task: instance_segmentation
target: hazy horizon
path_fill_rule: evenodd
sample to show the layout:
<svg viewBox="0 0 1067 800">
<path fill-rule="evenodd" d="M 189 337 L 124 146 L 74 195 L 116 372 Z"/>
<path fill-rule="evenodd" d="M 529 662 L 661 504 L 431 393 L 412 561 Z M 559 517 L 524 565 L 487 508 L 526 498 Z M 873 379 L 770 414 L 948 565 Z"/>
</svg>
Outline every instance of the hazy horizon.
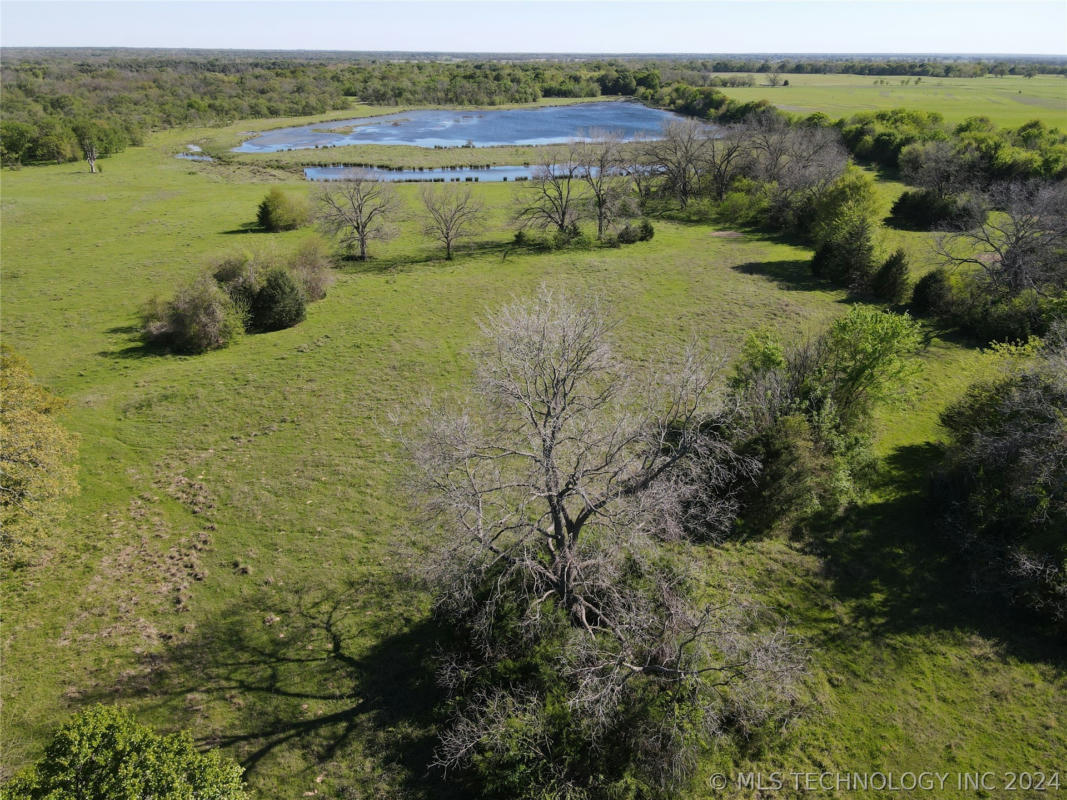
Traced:
<svg viewBox="0 0 1067 800">
<path fill-rule="evenodd" d="M 342 2 L 329 0 L 264 2 L 181 0 L 142 2 L 87 0 L 18 0 L 0 3 L 0 46 L 11 49 L 32 47 L 232 50 L 385 53 L 567 55 L 749 55 L 1024 56 L 1067 57 L 1067 4 L 1059 0 L 979 0 L 975 2 L 900 0 L 754 0 L 597 2 L 446 0 L 402 0 L 398 2 Z"/>
</svg>

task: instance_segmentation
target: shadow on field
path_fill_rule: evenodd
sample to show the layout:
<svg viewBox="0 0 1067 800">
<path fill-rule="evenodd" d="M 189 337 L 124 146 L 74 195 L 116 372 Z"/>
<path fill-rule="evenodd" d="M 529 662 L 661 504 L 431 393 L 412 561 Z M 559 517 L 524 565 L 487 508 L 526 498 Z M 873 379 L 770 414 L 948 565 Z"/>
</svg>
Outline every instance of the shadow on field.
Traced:
<svg viewBox="0 0 1067 800">
<path fill-rule="evenodd" d="M 168 351 L 163 347 L 149 343 L 141 338 L 142 327 L 135 325 L 113 327 L 105 331 L 109 334 L 125 337 L 126 344 L 118 349 L 97 351 L 96 355 L 107 359 L 139 359 L 167 355 Z"/>
<path fill-rule="evenodd" d="M 811 538 L 811 546 L 824 560 L 835 597 L 848 603 L 854 616 L 853 635 L 860 636 L 939 630 L 979 634 L 999 641 L 1007 651 L 1020 659 L 1067 666 L 1067 647 L 1057 643 L 1026 610 L 1009 606 L 992 594 L 976 592 L 970 574 L 941 529 L 926 493 L 926 477 L 942 455 L 939 445 L 928 443 L 900 447 L 887 457 L 875 486 L 887 500 L 851 508 Z M 848 647 L 848 628 L 839 628 L 821 647 Z"/>
<path fill-rule="evenodd" d="M 194 632 L 147 660 L 145 676 L 118 690 L 130 697 L 165 698 L 164 707 L 177 713 L 176 724 L 199 733 L 199 744 L 225 748 L 245 767 L 254 784 L 257 768 L 278 750 L 283 761 L 272 764 L 272 772 L 292 775 L 301 760 L 311 786 L 318 773 L 331 774 L 330 761 L 346 761 L 345 771 L 351 773 L 353 763 L 373 754 L 375 762 L 393 772 L 389 781 L 418 797 L 449 798 L 449 791 L 427 767 L 432 758 L 434 709 L 439 700 L 431 657 L 439 633 L 429 621 L 415 619 L 396 583 L 377 585 L 351 583 L 332 593 L 265 587 L 198 625 Z M 205 719 L 226 721 L 214 728 Z"/>
<path fill-rule="evenodd" d="M 797 291 L 828 291 L 834 289 L 831 285 L 811 274 L 810 261 L 804 260 L 786 260 L 767 262 L 747 262 L 731 268 L 746 275 L 761 275 L 774 281 L 779 288 Z"/>
<path fill-rule="evenodd" d="M 272 232 L 263 227 L 257 222 L 247 222 L 241 224 L 235 229 L 221 231 L 222 234 L 227 235 L 244 234 L 253 233 L 251 234 L 262 233 L 264 234 Z"/>
</svg>

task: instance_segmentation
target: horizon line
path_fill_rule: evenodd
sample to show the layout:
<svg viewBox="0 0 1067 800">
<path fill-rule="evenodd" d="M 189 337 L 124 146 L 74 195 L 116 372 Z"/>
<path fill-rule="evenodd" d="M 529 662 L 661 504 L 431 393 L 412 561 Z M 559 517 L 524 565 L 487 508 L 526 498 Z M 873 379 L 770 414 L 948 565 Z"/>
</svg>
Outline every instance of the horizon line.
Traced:
<svg viewBox="0 0 1067 800">
<path fill-rule="evenodd" d="M 371 50 L 351 50 L 327 48 L 287 47 L 209 47 L 150 45 L 81 45 L 9 44 L 0 46 L 0 50 L 155 50 L 201 52 L 283 53 L 328 53 L 382 55 L 403 54 L 453 56 L 506 56 L 510 55 L 604 57 L 656 57 L 660 56 L 687 57 L 795 56 L 918 57 L 1000 57 L 1050 58 L 1067 61 L 1067 53 L 1055 53 L 932 51 L 750 51 L 586 51 L 514 50 L 459 51 L 403 49 Z"/>
</svg>

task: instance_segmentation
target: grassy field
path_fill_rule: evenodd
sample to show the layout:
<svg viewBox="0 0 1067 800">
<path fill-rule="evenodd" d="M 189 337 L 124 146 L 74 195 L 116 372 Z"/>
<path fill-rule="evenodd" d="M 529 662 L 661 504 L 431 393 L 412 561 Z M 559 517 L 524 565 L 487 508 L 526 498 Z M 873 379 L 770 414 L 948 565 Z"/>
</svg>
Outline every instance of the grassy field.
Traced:
<svg viewBox="0 0 1067 800">
<path fill-rule="evenodd" d="M 818 75 L 782 74 L 790 85 L 776 87 L 762 86 L 722 89 L 730 97 L 743 102 L 766 99 L 783 110 L 809 113 L 819 110 L 837 119 L 861 111 L 901 108 L 940 112 L 949 123 L 957 123 L 971 116 L 988 116 L 997 126 L 1016 127 L 1032 119 L 1041 119 L 1048 124 L 1063 129 L 1067 124 L 1067 77 L 1043 75 L 1030 78 L 1015 76 L 974 78 L 923 78 L 917 85 L 912 77 L 905 86 L 902 78 L 836 74 Z M 764 76 L 755 75 L 757 82 L 765 82 Z M 877 80 L 887 81 L 885 85 L 875 85 Z"/>
<path fill-rule="evenodd" d="M 203 744 L 220 745 L 244 762 L 257 797 L 434 798 L 450 796 L 424 768 L 432 742 L 435 687 L 427 667 L 434 635 L 425 600 L 400 578 L 409 550 L 421 547 L 408 502 L 397 487 L 407 468 L 388 431 L 387 414 L 426 392 L 459 389 L 471 373 L 466 354 L 482 311 L 546 282 L 582 294 L 598 292 L 618 311 L 620 348 L 632 359 L 646 359 L 677 349 L 693 334 L 730 353 L 753 326 L 771 325 L 789 339 L 814 331 L 847 308 L 844 295 L 810 279 L 807 249 L 748 233 L 725 235 L 711 225 L 657 222 L 655 239 L 626 248 L 533 254 L 511 251 L 506 207 L 515 186 L 483 183 L 474 188 L 496 214 L 483 238 L 450 263 L 405 220 L 399 238 L 374 250 L 374 261 L 341 269 L 329 295 L 293 330 L 245 337 L 227 350 L 191 357 L 152 355 L 137 340 L 137 310 L 151 295 L 169 293 L 214 255 L 244 248 L 290 249 L 311 232 L 247 233 L 268 180 L 303 193 L 309 186 L 268 167 L 180 162 L 172 154 L 220 130 L 170 131 L 103 163 L 104 173 L 91 176 L 81 163 L 3 173 L 3 336 L 70 405 L 63 421 L 81 436 L 80 494 L 36 565 L 3 582 L 3 771 L 35 758 L 53 727 L 88 702 L 120 702 L 160 729 L 188 728 Z M 983 607 L 963 589 L 958 572 L 932 539 L 919 492 L 938 434 L 935 415 L 975 377 L 992 369 L 992 357 L 933 332 L 912 397 L 878 417 L 879 480 L 871 496 L 813 542 L 752 541 L 704 551 L 709 568 L 739 575 L 787 613 L 812 646 L 811 710 L 785 740 L 767 751 L 713 751 L 691 796 L 710 797 L 713 771 L 994 771 L 1061 768 L 1067 761 L 1065 653 L 1034 636 L 1005 609 Z M 886 246 L 905 245 L 924 269 L 925 235 L 893 232 Z M 274 127 L 280 120 L 232 125 L 232 133 Z M 879 184 L 887 206 L 901 185 Z M 413 208 L 418 187 L 399 187 Z M 973 796 L 950 787 L 940 797 Z"/>
</svg>

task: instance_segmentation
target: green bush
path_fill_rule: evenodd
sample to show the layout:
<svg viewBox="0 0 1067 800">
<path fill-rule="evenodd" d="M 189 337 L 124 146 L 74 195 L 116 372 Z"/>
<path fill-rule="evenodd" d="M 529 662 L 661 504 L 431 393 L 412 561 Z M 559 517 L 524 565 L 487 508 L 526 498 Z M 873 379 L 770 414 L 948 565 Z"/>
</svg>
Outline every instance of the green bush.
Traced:
<svg viewBox="0 0 1067 800">
<path fill-rule="evenodd" d="M 891 210 L 890 222 L 898 227 L 916 230 L 940 230 L 978 225 L 985 221 L 986 211 L 976 203 L 956 195 L 940 195 L 930 190 L 905 191 L 894 203 Z"/>
<path fill-rule="evenodd" d="M 1030 607 L 1048 621 L 1067 632 L 1067 492 L 1067 345 L 1055 331 L 1042 354 L 1025 368 L 996 381 L 976 383 L 941 415 L 941 423 L 951 438 L 944 462 L 931 487 L 932 499 L 942 508 L 946 530 L 967 559 L 974 585 Z"/>
<path fill-rule="evenodd" d="M 576 223 L 572 223 L 564 229 L 555 231 L 552 238 L 552 244 L 554 248 L 559 249 L 568 247 L 577 248 L 583 248 L 591 246 L 592 242 Z"/>
<path fill-rule="evenodd" d="M 817 246 L 811 264 L 812 275 L 824 278 L 836 284 L 858 292 L 866 291 L 871 279 L 875 262 L 874 258 L 873 227 L 866 217 L 847 220 L 842 220 L 838 228 L 825 234 L 821 243 Z"/>
<path fill-rule="evenodd" d="M 654 236 L 654 228 L 650 220 L 646 218 L 641 220 L 639 227 L 639 237 L 641 241 L 650 241 Z"/>
<path fill-rule="evenodd" d="M 618 232 L 616 239 L 619 244 L 632 244 L 640 241 L 640 231 L 628 224 Z"/>
<path fill-rule="evenodd" d="M 308 302 L 316 301 L 325 298 L 328 287 L 335 281 L 332 270 L 333 262 L 326 245 L 321 239 L 316 237 L 303 242 L 288 261 L 288 268 L 301 287 Z"/>
<path fill-rule="evenodd" d="M 717 217 L 721 222 L 740 226 L 754 225 L 763 222 L 768 210 L 768 202 L 765 193 L 760 185 L 751 179 L 743 178 L 735 181 L 733 189 L 725 194 L 717 209 Z"/>
<path fill-rule="evenodd" d="M 957 301 L 948 317 L 968 333 L 987 342 L 1025 342 L 1032 336 L 1043 336 L 1048 333 L 1055 320 L 1067 318 L 1067 291 L 1051 296 L 1043 296 L 1032 290 L 1025 291 L 1013 297 L 991 298 L 978 285 L 968 285 L 968 291 L 957 296 L 966 296 L 966 301 Z"/>
<path fill-rule="evenodd" d="M 913 289 L 910 306 L 916 314 L 937 316 L 950 312 L 953 302 L 953 287 L 949 273 L 942 267 L 929 272 L 917 281 Z"/>
<path fill-rule="evenodd" d="M 226 346 L 245 329 L 246 313 L 219 285 L 210 274 L 205 273 L 178 291 L 172 301 L 151 301 L 143 313 L 143 336 L 148 341 L 178 352 L 199 353 Z"/>
<path fill-rule="evenodd" d="M 0 791 L 3 800 L 158 800 L 245 800 L 247 796 L 242 783 L 240 766 L 215 752 L 199 753 L 188 733 L 161 736 L 136 722 L 123 710 L 97 705 L 79 714 L 59 729 L 39 761 L 18 775 Z"/>
<path fill-rule="evenodd" d="M 309 219 L 309 211 L 307 203 L 303 198 L 299 198 L 288 195 L 277 188 L 272 188 L 258 207 L 257 221 L 260 227 L 272 232 L 294 230 L 307 224 Z"/>
<path fill-rule="evenodd" d="M 742 498 L 741 531 L 761 531 L 793 522 L 821 510 L 832 510 L 856 493 L 857 485 L 870 464 L 869 432 L 873 410 L 902 392 L 915 367 L 910 357 L 920 347 L 919 327 L 905 315 L 884 312 L 859 304 L 837 320 L 821 336 L 785 350 L 773 333 L 757 332 L 750 335 L 730 383 L 748 420 L 749 436 L 742 450 L 762 465 L 757 480 Z"/>
<path fill-rule="evenodd" d="M 291 327 L 306 319 L 306 300 L 303 292 L 286 269 L 281 267 L 274 267 L 266 275 L 262 286 L 258 291 L 253 302 L 251 322 L 254 328 L 263 331 L 272 331 Z"/>
<path fill-rule="evenodd" d="M 264 268 L 258 259 L 246 253 L 228 255 L 216 263 L 212 270 L 212 275 L 216 281 L 226 292 L 238 307 L 249 312 L 261 285 Z"/>
<path fill-rule="evenodd" d="M 902 303 L 908 295 L 910 287 L 910 274 L 906 255 L 901 248 L 890 255 L 874 275 L 871 281 L 871 291 L 876 299 L 889 303 Z"/>
</svg>

